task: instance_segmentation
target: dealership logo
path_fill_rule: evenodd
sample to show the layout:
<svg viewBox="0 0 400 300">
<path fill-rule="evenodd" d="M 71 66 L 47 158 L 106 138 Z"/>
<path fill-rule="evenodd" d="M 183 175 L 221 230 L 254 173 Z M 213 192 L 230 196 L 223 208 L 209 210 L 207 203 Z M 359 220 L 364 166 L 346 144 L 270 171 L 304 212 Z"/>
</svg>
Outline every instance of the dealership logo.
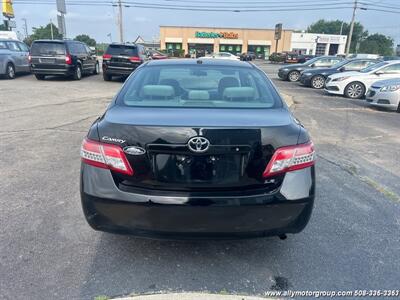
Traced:
<svg viewBox="0 0 400 300">
<path fill-rule="evenodd" d="M 203 137 L 192 137 L 188 142 L 188 148 L 193 152 L 197 153 L 201 153 L 206 152 L 209 148 L 210 144 L 209 140 Z"/>
<path fill-rule="evenodd" d="M 198 38 L 215 38 L 234 39 L 238 39 L 238 33 L 230 32 L 218 32 L 220 33 L 212 32 L 201 32 L 197 31 L 195 34 L 195 37 Z"/>
</svg>

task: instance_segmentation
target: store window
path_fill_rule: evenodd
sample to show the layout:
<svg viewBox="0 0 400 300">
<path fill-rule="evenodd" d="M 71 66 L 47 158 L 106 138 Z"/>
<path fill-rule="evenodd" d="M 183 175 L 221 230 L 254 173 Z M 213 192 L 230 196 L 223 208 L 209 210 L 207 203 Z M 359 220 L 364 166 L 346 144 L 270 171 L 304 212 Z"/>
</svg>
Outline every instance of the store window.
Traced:
<svg viewBox="0 0 400 300">
<path fill-rule="evenodd" d="M 182 52 L 182 43 L 166 43 L 166 49 L 168 53 L 172 56 L 177 57 L 179 57 L 183 55 Z"/>
<path fill-rule="evenodd" d="M 248 52 L 254 52 L 257 58 L 262 59 L 269 56 L 270 52 L 270 46 L 249 45 L 248 45 Z"/>
<path fill-rule="evenodd" d="M 220 48 L 220 52 L 228 52 L 232 54 L 237 55 L 242 53 L 242 45 L 225 45 L 221 44 L 219 50 Z"/>
<path fill-rule="evenodd" d="M 214 45 L 212 44 L 189 44 L 188 47 L 189 53 L 193 58 L 196 57 L 196 58 L 209 55 L 214 52 L 213 51 Z"/>
</svg>

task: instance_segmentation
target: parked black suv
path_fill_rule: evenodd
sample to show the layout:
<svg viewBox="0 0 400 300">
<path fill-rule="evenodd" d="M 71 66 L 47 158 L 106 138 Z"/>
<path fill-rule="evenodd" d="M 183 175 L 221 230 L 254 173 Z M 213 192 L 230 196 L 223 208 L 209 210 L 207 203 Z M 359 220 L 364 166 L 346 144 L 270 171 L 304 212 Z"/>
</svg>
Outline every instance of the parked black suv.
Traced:
<svg viewBox="0 0 400 300">
<path fill-rule="evenodd" d="M 96 56 L 85 43 L 71 40 L 37 40 L 32 43 L 29 57 L 31 69 L 38 80 L 43 80 L 48 75 L 61 75 L 67 77 L 72 76 L 73 79 L 80 80 L 83 74 L 99 74 L 99 64 Z"/>
<path fill-rule="evenodd" d="M 112 78 L 112 76 L 128 76 L 141 64 L 148 59 L 148 55 L 146 51 L 144 46 L 137 44 L 127 44 L 115 43 L 109 45 L 103 57 L 103 62 L 102 66 L 103 70 L 103 77 L 105 81 L 110 81 Z"/>
</svg>

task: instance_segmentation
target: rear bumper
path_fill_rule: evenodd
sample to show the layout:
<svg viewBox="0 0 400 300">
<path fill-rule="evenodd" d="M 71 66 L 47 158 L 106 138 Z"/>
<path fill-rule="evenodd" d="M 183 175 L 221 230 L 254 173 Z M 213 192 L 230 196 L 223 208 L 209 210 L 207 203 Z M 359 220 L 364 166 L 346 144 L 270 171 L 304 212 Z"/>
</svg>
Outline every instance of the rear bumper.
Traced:
<svg viewBox="0 0 400 300">
<path fill-rule="evenodd" d="M 103 64 L 103 73 L 108 74 L 106 75 L 123 76 L 129 76 L 132 72 L 136 70 L 136 68 L 140 65 L 135 66 L 131 68 L 125 67 L 119 67 Z"/>
<path fill-rule="evenodd" d="M 243 238 L 268 236 L 289 233 L 297 233 L 304 229 L 310 218 L 313 206 L 315 185 L 314 180 L 314 167 L 293 172 L 284 181 L 280 189 L 272 193 L 268 193 L 237 197 L 228 195 L 216 197 L 198 196 L 160 196 L 123 192 L 116 187 L 110 171 L 93 167 L 83 164 L 81 172 L 81 197 L 84 214 L 88 222 L 94 229 L 107 232 L 132 234 L 138 236 L 175 239 L 218 238 Z"/>
<path fill-rule="evenodd" d="M 73 75 L 75 68 L 74 66 L 70 66 L 63 68 L 50 68 L 36 67 L 32 67 L 31 65 L 31 71 L 33 74 L 44 75 L 59 75 L 68 76 Z"/>
</svg>

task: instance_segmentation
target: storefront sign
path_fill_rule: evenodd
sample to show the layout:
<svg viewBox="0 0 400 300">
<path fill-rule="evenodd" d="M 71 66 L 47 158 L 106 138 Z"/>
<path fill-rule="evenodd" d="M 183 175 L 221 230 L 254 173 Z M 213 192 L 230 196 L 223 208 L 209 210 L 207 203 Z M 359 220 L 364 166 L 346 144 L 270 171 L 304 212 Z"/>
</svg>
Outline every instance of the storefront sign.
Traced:
<svg viewBox="0 0 400 300">
<path fill-rule="evenodd" d="M 234 39 L 238 39 L 238 34 L 233 32 L 218 32 L 220 33 L 212 32 L 198 32 L 198 31 L 195 33 L 195 37 L 198 38 L 215 38 Z"/>
<path fill-rule="evenodd" d="M 13 5 L 12 0 L 3 0 L 2 3 L 2 7 L 3 15 L 8 18 L 14 18 L 14 16 Z"/>
</svg>

